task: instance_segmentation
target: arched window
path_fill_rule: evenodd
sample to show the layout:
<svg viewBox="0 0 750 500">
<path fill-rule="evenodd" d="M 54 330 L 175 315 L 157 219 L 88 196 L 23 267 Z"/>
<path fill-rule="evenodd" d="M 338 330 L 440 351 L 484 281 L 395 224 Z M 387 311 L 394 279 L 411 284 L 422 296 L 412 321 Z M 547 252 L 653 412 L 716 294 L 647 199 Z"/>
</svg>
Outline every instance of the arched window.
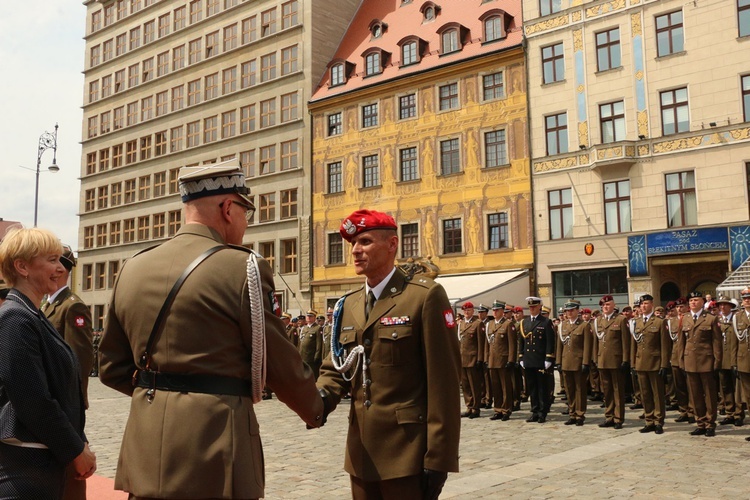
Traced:
<svg viewBox="0 0 750 500">
<path fill-rule="evenodd" d="M 366 74 L 368 76 L 380 73 L 382 71 L 381 60 L 381 56 L 380 52 L 374 52 L 367 54 L 365 58 Z"/>
<path fill-rule="evenodd" d="M 500 9 L 493 9 L 486 12 L 478 19 L 483 22 L 484 34 L 483 41 L 488 42 L 503 39 L 507 36 L 507 29 L 512 19 L 507 13 Z"/>
<path fill-rule="evenodd" d="M 397 44 L 401 50 L 401 59 L 400 66 L 406 66 L 418 63 L 420 62 L 423 55 L 427 53 L 427 42 L 414 35 L 408 35 L 400 40 Z"/>
<path fill-rule="evenodd" d="M 330 86 L 334 86 L 341 85 L 345 82 L 344 65 L 343 63 L 339 63 L 332 66 L 330 70 Z"/>
<path fill-rule="evenodd" d="M 420 11 L 423 16 L 423 22 L 429 22 L 434 20 L 439 14 L 441 9 L 438 5 L 431 1 L 427 1 L 420 7 Z"/>
<path fill-rule="evenodd" d="M 387 31 L 388 25 L 384 23 L 378 19 L 374 19 L 370 24 L 368 28 L 371 33 L 372 38 L 380 38 L 383 33 Z"/>
</svg>

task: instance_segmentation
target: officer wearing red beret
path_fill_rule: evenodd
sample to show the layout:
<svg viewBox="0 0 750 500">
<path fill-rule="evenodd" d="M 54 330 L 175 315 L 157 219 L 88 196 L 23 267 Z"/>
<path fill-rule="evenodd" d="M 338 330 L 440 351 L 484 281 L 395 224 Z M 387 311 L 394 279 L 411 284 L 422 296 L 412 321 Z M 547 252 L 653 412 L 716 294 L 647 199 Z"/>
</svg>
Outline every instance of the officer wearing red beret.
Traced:
<svg viewBox="0 0 750 500">
<path fill-rule="evenodd" d="M 605 295 L 599 303 L 603 314 L 592 324 L 596 337 L 596 363 L 600 373 L 601 382 L 605 405 L 605 421 L 598 426 L 603 427 L 613 427 L 621 430 L 624 421 L 625 405 L 625 377 L 630 375 L 630 332 L 627 319 L 624 315 L 618 315 L 615 310 L 614 298 L 610 295 Z"/>
</svg>

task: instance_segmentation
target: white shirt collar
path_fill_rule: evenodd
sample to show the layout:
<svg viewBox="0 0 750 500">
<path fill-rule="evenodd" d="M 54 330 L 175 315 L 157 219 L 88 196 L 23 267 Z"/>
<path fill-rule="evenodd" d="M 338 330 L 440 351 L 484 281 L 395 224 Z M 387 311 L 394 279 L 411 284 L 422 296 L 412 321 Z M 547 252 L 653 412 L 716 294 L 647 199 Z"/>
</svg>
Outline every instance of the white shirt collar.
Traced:
<svg viewBox="0 0 750 500">
<path fill-rule="evenodd" d="M 68 285 L 65 285 L 59 289 L 53 294 L 49 296 L 47 302 L 51 304 L 55 301 L 55 300 L 59 295 L 61 293 L 67 288 L 68 288 Z"/>
<path fill-rule="evenodd" d="M 377 285 L 371 288 L 367 283 L 365 283 L 366 287 L 366 294 L 372 291 L 377 301 L 382 294 L 385 288 L 391 279 L 394 273 L 395 273 L 396 267 L 394 266 L 390 273 Z"/>
</svg>

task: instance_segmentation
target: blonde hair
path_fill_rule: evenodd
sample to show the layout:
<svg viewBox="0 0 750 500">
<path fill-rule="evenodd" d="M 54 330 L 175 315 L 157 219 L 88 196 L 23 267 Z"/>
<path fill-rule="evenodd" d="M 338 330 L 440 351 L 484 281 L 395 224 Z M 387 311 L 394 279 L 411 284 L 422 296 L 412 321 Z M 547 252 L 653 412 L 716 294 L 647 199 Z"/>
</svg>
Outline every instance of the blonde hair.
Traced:
<svg viewBox="0 0 750 500">
<path fill-rule="evenodd" d="M 0 272 L 7 283 L 12 287 L 16 284 L 18 277 L 14 264 L 18 259 L 28 262 L 39 255 L 62 254 L 62 243 L 50 230 L 35 228 L 12 227 L 8 231 L 0 244 Z"/>
</svg>

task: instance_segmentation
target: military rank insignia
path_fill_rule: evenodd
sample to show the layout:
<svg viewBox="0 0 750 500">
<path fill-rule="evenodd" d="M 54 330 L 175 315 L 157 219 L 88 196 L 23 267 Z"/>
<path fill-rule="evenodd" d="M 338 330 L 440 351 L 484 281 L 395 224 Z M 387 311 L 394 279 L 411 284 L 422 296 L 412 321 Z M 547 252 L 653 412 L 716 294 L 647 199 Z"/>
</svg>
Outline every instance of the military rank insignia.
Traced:
<svg viewBox="0 0 750 500">
<path fill-rule="evenodd" d="M 410 323 L 410 316 L 402 316 L 400 317 L 384 317 L 380 319 L 380 323 L 387 326 L 398 325 L 405 325 Z"/>
</svg>

